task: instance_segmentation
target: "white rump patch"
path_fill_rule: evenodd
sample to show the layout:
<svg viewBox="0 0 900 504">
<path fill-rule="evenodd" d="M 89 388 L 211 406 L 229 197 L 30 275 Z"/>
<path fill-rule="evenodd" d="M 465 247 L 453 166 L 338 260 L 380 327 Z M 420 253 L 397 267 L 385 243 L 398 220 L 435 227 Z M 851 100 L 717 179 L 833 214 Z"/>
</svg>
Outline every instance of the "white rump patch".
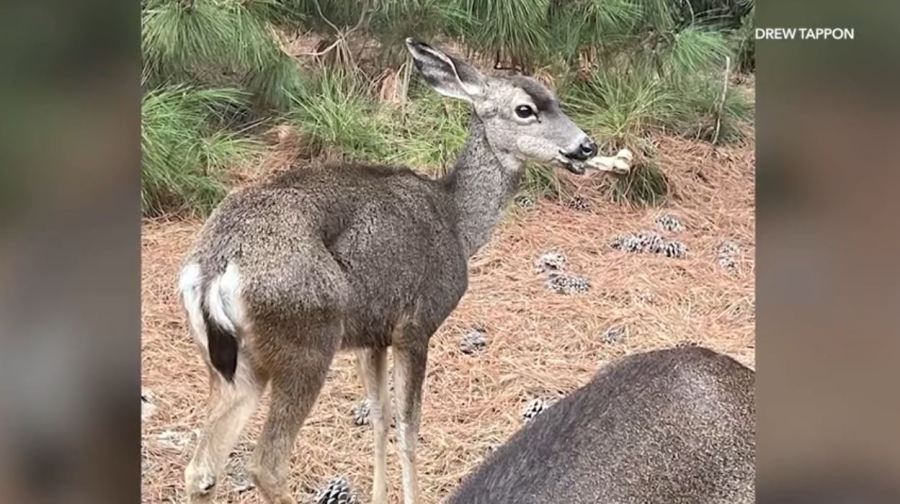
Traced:
<svg viewBox="0 0 900 504">
<path fill-rule="evenodd" d="M 244 306 L 240 296 L 241 290 L 241 280 L 238 265 L 229 262 L 224 273 L 213 278 L 206 292 L 206 305 L 210 318 L 226 330 L 233 333 L 249 331 L 250 327 L 246 322 Z M 191 263 L 184 267 L 179 278 L 179 288 L 193 338 L 202 350 L 204 359 L 209 364 L 208 338 L 203 315 L 203 279 L 200 267 L 197 263 Z M 247 388 L 255 394 L 259 394 L 257 379 L 250 367 L 247 359 L 239 358 L 235 372 L 234 384 L 243 389 Z"/>
<path fill-rule="evenodd" d="M 201 291 L 202 283 L 202 277 L 199 265 L 195 263 L 191 263 L 184 267 L 179 278 L 179 289 L 181 293 L 183 305 L 186 311 L 192 335 L 197 343 L 208 351 L 205 323 L 204 324 L 202 313 L 202 295 Z"/>
<path fill-rule="evenodd" d="M 210 317 L 214 320 L 223 328 L 232 333 L 244 328 L 244 312 L 240 297 L 241 283 L 240 275 L 237 265 L 229 262 L 224 273 L 214 278 L 210 284 L 207 296 L 207 305 Z"/>
<path fill-rule="evenodd" d="M 244 328 L 244 311 L 240 296 L 241 282 L 237 264 L 229 263 L 224 273 L 216 277 L 210 282 L 206 297 L 206 304 L 208 308 L 210 317 L 218 323 L 223 328 L 230 332 L 236 332 L 240 328 Z M 202 307 L 202 276 L 199 264 L 191 263 L 182 270 L 179 281 L 179 287 L 192 331 L 200 344 L 206 347 L 206 328 L 203 320 Z"/>
<path fill-rule="evenodd" d="M 224 329 L 232 333 L 249 329 L 245 322 L 243 304 L 240 297 L 241 287 L 240 273 L 236 264 L 229 263 L 224 273 L 213 278 L 206 292 L 206 305 L 210 317 Z M 203 280 L 200 266 L 194 262 L 184 267 L 179 278 L 179 288 L 187 315 L 192 335 L 197 343 L 208 353 L 208 339 L 203 314 Z"/>
</svg>

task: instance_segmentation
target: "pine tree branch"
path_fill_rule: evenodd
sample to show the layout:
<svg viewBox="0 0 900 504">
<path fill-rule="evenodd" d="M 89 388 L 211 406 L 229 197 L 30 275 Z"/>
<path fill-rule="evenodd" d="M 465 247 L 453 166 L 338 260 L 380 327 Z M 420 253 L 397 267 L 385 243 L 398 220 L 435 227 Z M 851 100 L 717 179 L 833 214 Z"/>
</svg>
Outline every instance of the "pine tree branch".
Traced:
<svg viewBox="0 0 900 504">
<path fill-rule="evenodd" d="M 339 28 L 326 17 L 323 12 L 320 6 L 319 0 L 314 0 L 314 4 L 317 12 L 320 18 L 326 23 L 334 30 L 336 34 L 339 34 L 340 32 Z"/>
<path fill-rule="evenodd" d="M 344 31 L 340 30 L 338 27 L 325 17 L 320 8 L 318 0 L 314 0 L 316 8 L 321 18 L 330 26 L 335 30 L 336 36 L 336 40 L 324 49 L 320 51 L 317 51 L 301 53 L 301 55 L 306 56 L 320 57 L 327 54 L 343 42 L 354 32 L 364 25 L 367 15 L 372 11 L 365 9 L 362 10 L 360 17 L 356 24 L 348 30 Z"/>
</svg>

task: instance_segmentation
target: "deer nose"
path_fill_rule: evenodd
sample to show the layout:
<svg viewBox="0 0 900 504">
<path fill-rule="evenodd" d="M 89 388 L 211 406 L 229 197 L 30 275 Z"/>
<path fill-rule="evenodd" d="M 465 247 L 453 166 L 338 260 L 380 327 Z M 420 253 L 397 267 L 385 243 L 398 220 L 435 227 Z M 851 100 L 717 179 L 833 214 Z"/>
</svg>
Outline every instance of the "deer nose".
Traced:
<svg viewBox="0 0 900 504">
<path fill-rule="evenodd" d="M 568 158 L 580 161 L 584 161 L 592 157 L 597 154 L 597 146 L 595 142 L 589 139 L 585 139 L 575 150 L 568 152 L 564 152 L 563 155 Z"/>
</svg>

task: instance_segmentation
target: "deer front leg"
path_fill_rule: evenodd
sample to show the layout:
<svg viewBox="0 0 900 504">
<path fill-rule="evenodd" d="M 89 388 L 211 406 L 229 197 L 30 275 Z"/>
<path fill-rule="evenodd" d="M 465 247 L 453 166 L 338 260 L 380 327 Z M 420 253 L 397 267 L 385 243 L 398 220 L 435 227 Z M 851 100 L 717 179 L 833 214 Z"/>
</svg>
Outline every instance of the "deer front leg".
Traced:
<svg viewBox="0 0 900 504">
<path fill-rule="evenodd" d="M 387 431 L 391 415 L 389 404 L 387 380 L 387 368 L 386 349 L 364 349 L 357 352 L 357 357 L 361 378 L 365 388 L 370 410 L 370 416 L 374 437 L 374 449 L 375 455 L 372 500 L 373 504 L 386 504 L 387 500 L 386 473 L 386 447 Z"/>
<path fill-rule="evenodd" d="M 396 409 L 398 417 L 397 425 L 403 487 L 404 504 L 416 504 L 419 500 L 419 496 L 416 467 L 416 448 L 421 416 L 422 391 L 425 375 L 427 359 L 427 337 L 423 339 L 394 345 L 394 378 Z"/>
</svg>

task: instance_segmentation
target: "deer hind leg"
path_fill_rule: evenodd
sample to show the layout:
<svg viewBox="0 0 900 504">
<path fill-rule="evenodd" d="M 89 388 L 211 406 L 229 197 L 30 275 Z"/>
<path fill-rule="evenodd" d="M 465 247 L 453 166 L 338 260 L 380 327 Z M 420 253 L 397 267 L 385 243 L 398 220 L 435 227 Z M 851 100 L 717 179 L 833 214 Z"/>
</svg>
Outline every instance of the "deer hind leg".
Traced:
<svg viewBox="0 0 900 504">
<path fill-rule="evenodd" d="M 202 353 L 210 373 L 210 390 L 206 420 L 192 458 L 185 470 L 187 500 L 192 503 L 211 502 L 218 476 L 249 418 L 256 410 L 266 384 L 266 378 L 253 363 L 248 347 L 238 349 L 236 365 L 227 381 L 215 367 L 209 353 L 208 328 L 204 320 L 202 301 L 202 278 L 200 266 L 195 263 L 185 267 L 181 274 L 180 287 L 194 339 Z M 236 267 L 230 264 L 225 273 L 215 278 L 207 294 L 210 305 L 220 308 L 213 317 L 221 325 L 236 326 L 241 319 L 240 301 L 238 296 L 240 277 Z"/>
<path fill-rule="evenodd" d="M 212 501 L 215 485 L 232 449 L 237 442 L 248 420 L 257 409 L 266 381 L 262 376 L 252 370 L 248 364 L 239 362 L 233 382 L 228 382 L 215 370 L 210 367 L 210 395 L 206 422 L 191 460 L 185 471 L 186 490 L 188 503 L 206 503 Z"/>
<path fill-rule="evenodd" d="M 374 451 L 375 455 L 372 500 L 373 504 L 386 504 L 387 500 L 386 467 L 386 441 L 389 422 L 391 417 L 387 377 L 387 352 L 383 349 L 365 349 L 357 352 L 357 359 L 361 378 L 365 388 L 370 410 L 370 420 L 373 428 L 374 438 Z"/>
<path fill-rule="evenodd" d="M 395 342 L 394 349 L 394 379 L 396 406 L 398 417 L 398 435 L 404 497 L 404 504 L 416 504 L 419 500 L 419 495 L 416 465 L 416 451 L 421 415 L 422 392 L 427 362 L 427 339 L 422 342 L 413 342 L 409 345 Z"/>
<path fill-rule="evenodd" d="M 312 408 L 323 385 L 329 368 L 339 342 L 341 328 L 338 320 L 317 323 L 299 335 L 296 331 L 282 331 L 278 338 L 278 348 L 270 353 L 267 366 L 271 375 L 271 400 L 269 412 L 248 469 L 257 487 L 270 504 L 296 504 L 288 488 L 289 461 L 294 441 L 301 427 Z"/>
</svg>

